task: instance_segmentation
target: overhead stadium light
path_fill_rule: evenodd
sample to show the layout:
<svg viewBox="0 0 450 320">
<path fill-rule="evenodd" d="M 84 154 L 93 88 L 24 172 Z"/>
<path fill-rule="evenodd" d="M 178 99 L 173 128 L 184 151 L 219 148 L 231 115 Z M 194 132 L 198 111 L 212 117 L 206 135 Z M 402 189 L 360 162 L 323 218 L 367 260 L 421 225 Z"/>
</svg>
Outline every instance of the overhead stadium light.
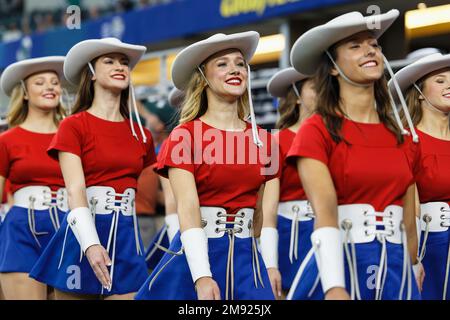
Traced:
<svg viewBox="0 0 450 320">
<path fill-rule="evenodd" d="M 431 7 L 420 6 L 420 9 L 407 11 L 405 14 L 405 27 L 406 35 L 411 38 L 435 35 L 439 34 L 450 33 L 450 4 L 446 5 Z"/>
</svg>

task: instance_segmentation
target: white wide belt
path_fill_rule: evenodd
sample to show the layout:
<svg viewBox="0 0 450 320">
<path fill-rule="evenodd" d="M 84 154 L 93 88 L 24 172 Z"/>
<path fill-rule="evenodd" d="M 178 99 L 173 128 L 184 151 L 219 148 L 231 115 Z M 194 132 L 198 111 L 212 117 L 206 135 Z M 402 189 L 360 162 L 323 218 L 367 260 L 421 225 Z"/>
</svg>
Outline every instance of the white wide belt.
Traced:
<svg viewBox="0 0 450 320">
<path fill-rule="evenodd" d="M 99 214 L 111 214 L 118 209 L 123 215 L 128 216 L 132 216 L 135 211 L 135 190 L 131 188 L 127 188 L 123 193 L 116 193 L 113 187 L 97 186 L 91 186 L 86 189 L 87 199 L 92 213 Z"/>
<path fill-rule="evenodd" d="M 60 228 L 60 225 L 58 209 L 65 212 L 69 211 L 66 188 L 61 188 L 56 191 L 52 191 L 49 186 L 29 186 L 20 189 L 15 192 L 13 196 L 14 198 L 14 205 L 20 207 L 27 209 L 29 230 L 39 247 L 42 247 L 37 236 L 45 235 L 49 232 L 40 232 L 36 230 L 35 214 L 35 210 L 48 210 L 50 219 L 51 219 L 55 232 Z"/>
<path fill-rule="evenodd" d="M 395 205 L 391 205 L 385 208 L 384 212 L 376 212 L 372 206 L 368 204 L 352 204 L 350 205 L 342 205 L 338 206 L 339 225 L 345 239 L 350 242 L 349 236 L 354 243 L 366 243 L 371 242 L 377 238 L 380 242 L 381 236 L 390 243 L 402 244 L 402 233 L 403 209 L 402 207 Z M 380 221 L 376 220 L 380 217 Z"/>
<path fill-rule="evenodd" d="M 14 205 L 19 207 L 28 208 L 32 205 L 35 210 L 48 210 L 50 207 L 55 206 L 62 211 L 69 211 L 67 197 L 67 192 L 65 188 L 61 188 L 56 191 L 52 191 L 48 186 L 29 186 L 20 189 L 15 192 L 13 196 L 14 200 Z"/>
<path fill-rule="evenodd" d="M 450 207 L 448 203 L 444 202 L 430 202 L 421 204 L 421 227 L 422 231 L 437 232 L 443 232 L 448 230 L 450 226 Z"/>
<path fill-rule="evenodd" d="M 313 211 L 309 201 L 304 200 L 302 201 L 292 201 L 280 202 L 278 206 L 278 214 L 290 220 L 305 221 L 313 220 L 314 216 Z"/>
<path fill-rule="evenodd" d="M 445 232 L 449 229 L 450 225 L 450 207 L 448 203 L 444 202 L 430 202 L 421 204 L 421 230 L 424 231 L 424 236 L 422 245 L 419 256 L 419 261 L 423 260 L 426 254 L 427 243 L 428 237 L 430 232 Z M 445 269 L 446 270 L 445 274 L 442 298 L 443 300 L 447 300 L 447 288 L 449 280 L 450 272 L 450 244 L 447 251 L 447 257 Z"/>
<path fill-rule="evenodd" d="M 204 207 L 200 207 L 202 222 L 202 226 L 204 229 L 208 238 L 218 238 L 222 237 L 227 233 L 234 233 L 235 236 L 239 238 L 247 238 L 252 237 L 252 229 L 254 209 L 252 208 L 242 208 L 235 214 L 228 214 L 224 208 L 220 207 Z M 227 221 L 227 217 L 234 217 L 234 221 Z"/>
</svg>

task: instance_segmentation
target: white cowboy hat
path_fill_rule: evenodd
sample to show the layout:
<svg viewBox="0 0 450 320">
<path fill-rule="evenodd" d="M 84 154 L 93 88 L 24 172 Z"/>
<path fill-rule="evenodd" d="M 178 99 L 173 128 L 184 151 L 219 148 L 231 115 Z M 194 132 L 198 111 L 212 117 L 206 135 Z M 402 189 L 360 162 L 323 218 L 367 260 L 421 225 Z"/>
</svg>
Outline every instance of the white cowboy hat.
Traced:
<svg viewBox="0 0 450 320">
<path fill-rule="evenodd" d="M 146 51 L 146 47 L 144 46 L 136 45 L 125 43 L 116 38 L 105 38 L 101 39 L 91 39 L 79 42 L 70 49 L 66 56 L 66 60 L 64 64 L 64 74 L 67 80 L 72 83 L 77 85 L 80 80 L 82 70 L 94 59 L 100 56 L 110 53 L 121 53 L 128 57 L 130 70 L 132 70 Z"/>
<path fill-rule="evenodd" d="M 440 53 L 435 53 L 422 58 L 407 66 L 402 69 L 395 74 L 395 78 L 403 94 L 405 94 L 406 90 L 417 81 L 426 75 L 432 72 L 446 67 L 450 68 L 450 54 L 443 55 Z M 389 89 L 393 95 L 393 96 L 397 98 L 397 96 L 392 79 L 388 83 Z"/>
<path fill-rule="evenodd" d="M 168 96 L 168 101 L 171 106 L 176 108 L 181 106 L 185 97 L 185 92 L 180 90 L 175 87 L 170 91 L 170 92 Z"/>
<path fill-rule="evenodd" d="M 335 18 L 324 24 L 313 28 L 301 35 L 293 45 L 290 56 L 292 66 L 298 71 L 304 74 L 313 75 L 316 71 L 323 53 L 331 46 L 339 41 L 344 39 L 354 34 L 364 31 L 372 31 L 377 39 L 383 34 L 396 19 L 399 15 L 399 10 L 393 9 L 386 13 L 378 15 L 373 15 L 364 17 L 361 13 L 356 11 L 344 14 Z"/>
<path fill-rule="evenodd" d="M 267 85 L 267 90 L 273 97 L 277 97 L 281 98 L 286 96 L 290 88 L 297 82 L 307 79 L 309 77 L 298 72 L 293 67 L 289 67 L 281 70 L 274 74 L 269 81 Z"/>
<path fill-rule="evenodd" d="M 204 40 L 195 43 L 187 47 L 177 54 L 172 67 L 172 79 L 174 84 L 178 89 L 183 90 L 185 89 L 195 69 L 197 69 L 207 58 L 216 53 L 228 49 L 238 49 L 243 55 L 245 60 L 249 62 L 255 53 L 259 40 L 259 34 L 254 31 L 250 31 L 246 32 L 238 33 L 227 35 L 221 33 L 216 34 Z"/>
<path fill-rule="evenodd" d="M 28 77 L 39 72 L 52 71 L 56 72 L 59 76 L 61 82 L 64 82 L 63 66 L 65 58 L 64 56 L 49 56 L 47 57 L 36 58 L 23 60 L 12 64 L 7 67 L 2 74 L 0 84 L 2 91 L 8 96 L 10 96 L 15 86 Z"/>
</svg>

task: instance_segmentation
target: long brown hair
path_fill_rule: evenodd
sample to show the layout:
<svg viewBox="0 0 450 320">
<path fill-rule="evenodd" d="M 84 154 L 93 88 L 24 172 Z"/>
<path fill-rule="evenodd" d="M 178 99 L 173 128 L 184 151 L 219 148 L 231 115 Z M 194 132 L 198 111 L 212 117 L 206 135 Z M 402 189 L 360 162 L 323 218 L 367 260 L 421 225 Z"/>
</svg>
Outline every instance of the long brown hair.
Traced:
<svg viewBox="0 0 450 320">
<path fill-rule="evenodd" d="M 297 123 L 300 117 L 300 106 L 298 103 L 298 98 L 293 88 L 290 87 L 285 97 L 279 99 L 279 103 L 278 110 L 280 117 L 276 124 L 276 128 L 282 130 L 290 127 Z M 304 80 L 298 82 L 294 84 L 299 92 L 301 93 L 304 82 Z"/>
<path fill-rule="evenodd" d="M 94 85 L 93 76 L 88 66 L 86 65 L 81 74 L 81 79 L 77 91 L 75 105 L 74 103 L 72 114 L 75 114 L 84 111 L 88 110 L 91 106 L 93 101 L 95 92 Z M 120 111 L 121 115 L 125 118 L 129 118 L 128 100 L 129 96 L 129 90 L 124 89 L 121 93 L 120 106 Z M 94 66 L 99 57 L 90 62 Z"/>
<path fill-rule="evenodd" d="M 17 84 L 14 88 L 12 92 L 9 104 L 9 110 L 6 118 L 8 123 L 9 127 L 13 127 L 21 125 L 26 119 L 28 115 L 29 108 L 28 104 L 28 100 L 25 100 L 25 92 L 21 84 Z M 53 120 L 56 126 L 58 126 L 60 122 L 66 115 L 65 110 L 60 102 L 53 112 Z"/>
<path fill-rule="evenodd" d="M 341 134 L 341 130 L 343 121 L 343 115 L 345 114 L 340 106 L 340 90 L 337 78 L 330 73 L 334 65 L 327 56 L 323 53 L 319 67 L 314 77 L 316 92 L 316 112 L 323 118 L 329 133 L 334 141 L 338 143 L 344 140 Z M 390 105 L 386 79 L 384 75 L 374 83 L 375 100 L 377 105 L 377 112 L 381 122 L 395 135 L 398 143 L 401 144 L 404 140 L 400 129 L 388 110 L 390 110 Z M 334 60 L 336 60 L 336 45 L 333 45 L 329 50 Z"/>
</svg>

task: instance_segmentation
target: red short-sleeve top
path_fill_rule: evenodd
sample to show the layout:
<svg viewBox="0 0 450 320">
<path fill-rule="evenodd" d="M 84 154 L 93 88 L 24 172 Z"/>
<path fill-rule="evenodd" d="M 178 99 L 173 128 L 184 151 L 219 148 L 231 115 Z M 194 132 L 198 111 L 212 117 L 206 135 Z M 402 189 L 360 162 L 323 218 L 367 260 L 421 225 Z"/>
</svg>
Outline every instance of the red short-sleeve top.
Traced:
<svg viewBox="0 0 450 320">
<path fill-rule="evenodd" d="M 257 148 L 253 142 L 251 126 L 248 122 L 245 131 L 236 132 L 221 130 L 208 125 L 199 119 L 197 119 L 180 125 L 172 131 L 162 151 L 157 171 L 161 175 L 167 177 L 169 167 L 178 168 L 186 170 L 192 173 L 195 179 L 199 200 L 201 206 L 219 206 L 234 214 L 238 209 L 246 207 L 252 208 L 256 207 L 258 189 L 266 182 L 280 175 L 279 148 L 272 135 L 263 129 L 258 128 L 260 137 L 264 144 L 263 148 Z"/>
<path fill-rule="evenodd" d="M 118 122 L 108 121 L 95 116 L 86 111 L 64 118 L 48 149 L 49 154 L 56 159 L 58 151 L 67 152 L 77 155 L 81 158 L 85 179 L 86 187 L 93 186 L 112 186 L 118 193 L 122 192 L 127 188 L 137 188 L 137 179 L 143 169 L 156 161 L 151 133 L 146 129 L 144 129 L 147 140 L 144 145 L 138 126 L 133 123 L 135 130 L 139 137 L 139 141 L 133 136 L 128 119 Z"/>
<path fill-rule="evenodd" d="M 394 134 L 383 124 L 368 124 L 355 122 L 347 119 L 343 119 L 341 134 L 345 140 L 337 144 L 331 137 L 321 116 L 316 114 L 304 122 L 297 134 L 288 155 L 288 160 L 292 161 L 299 157 L 311 158 L 323 162 L 329 169 L 336 191 L 339 205 L 350 204 L 370 204 L 378 211 L 382 211 L 389 205 L 402 205 L 402 199 L 410 185 L 414 183 L 418 168 L 418 162 L 420 151 L 418 144 L 413 143 L 411 138 L 406 135 L 404 144 L 399 145 Z"/>
<path fill-rule="evenodd" d="M 0 175 L 4 177 L 10 181 L 10 189 L 12 193 L 24 187 L 31 186 L 49 186 L 53 191 L 64 186 L 64 182 L 58 162 L 47 155 L 46 151 L 55 134 L 53 133 L 48 134 L 29 131 L 19 126 L 18 126 L 3 132 L 0 136 Z"/>
</svg>

